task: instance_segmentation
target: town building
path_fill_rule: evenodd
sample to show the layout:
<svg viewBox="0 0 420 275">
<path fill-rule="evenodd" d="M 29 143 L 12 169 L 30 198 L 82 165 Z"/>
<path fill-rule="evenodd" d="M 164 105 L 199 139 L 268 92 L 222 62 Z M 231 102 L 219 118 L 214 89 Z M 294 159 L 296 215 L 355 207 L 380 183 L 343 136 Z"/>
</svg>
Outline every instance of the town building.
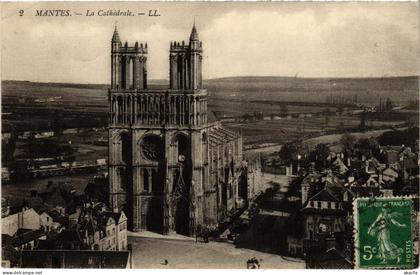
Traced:
<svg viewBox="0 0 420 275">
<path fill-rule="evenodd" d="M 105 251 L 83 250 L 60 250 L 56 251 L 46 250 L 26 250 L 22 252 L 22 268 L 121 268 L 119 269 L 127 268 L 131 268 L 131 259 L 129 251 Z"/>
<path fill-rule="evenodd" d="M 20 229 L 22 228 L 36 230 L 40 229 L 40 220 L 39 215 L 34 209 L 30 208 L 23 207 L 21 210 L 15 213 L 10 213 L 6 216 L 3 216 L 1 221 L 2 227 L 2 234 L 6 234 L 12 236 Z"/>
</svg>

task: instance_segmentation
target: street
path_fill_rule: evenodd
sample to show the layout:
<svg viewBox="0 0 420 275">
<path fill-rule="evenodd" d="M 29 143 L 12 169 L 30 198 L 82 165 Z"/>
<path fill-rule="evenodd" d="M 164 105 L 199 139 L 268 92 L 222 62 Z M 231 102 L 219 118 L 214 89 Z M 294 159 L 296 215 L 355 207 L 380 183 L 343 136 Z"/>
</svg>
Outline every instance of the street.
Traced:
<svg viewBox="0 0 420 275">
<path fill-rule="evenodd" d="M 246 263 L 248 259 L 255 257 L 260 260 L 261 268 L 272 268 L 281 269 L 292 268 L 296 269 L 301 268 L 305 268 L 305 263 L 301 260 L 241 248 L 235 248 L 233 244 L 216 242 L 204 243 L 197 243 L 192 240 L 181 240 L 137 237 L 129 237 L 128 241 L 132 244 L 133 256 L 132 254 L 133 268 L 166 268 L 170 269 L 177 268 L 212 268 L 239 269 L 246 268 Z M 167 264 L 165 266 L 165 260 L 167 260 Z"/>
</svg>

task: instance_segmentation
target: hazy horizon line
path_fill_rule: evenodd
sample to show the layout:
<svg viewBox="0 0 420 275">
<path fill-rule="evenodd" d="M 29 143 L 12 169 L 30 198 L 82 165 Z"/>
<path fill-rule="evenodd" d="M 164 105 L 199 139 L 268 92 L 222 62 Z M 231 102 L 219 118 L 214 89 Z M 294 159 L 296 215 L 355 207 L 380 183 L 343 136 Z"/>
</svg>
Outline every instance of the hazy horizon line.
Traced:
<svg viewBox="0 0 420 275">
<path fill-rule="evenodd" d="M 262 76 L 244 75 L 230 76 L 210 78 L 203 79 L 203 81 L 209 81 L 225 79 L 234 78 L 280 78 L 303 79 L 370 79 L 393 78 L 399 78 L 416 77 L 420 77 L 420 74 L 416 75 L 397 75 L 375 76 L 352 76 L 344 77 L 346 76 L 340 77 L 325 77 L 303 76 L 282 76 L 270 75 Z M 37 83 L 60 84 L 68 84 L 91 85 L 110 85 L 110 83 L 98 83 L 76 82 L 59 82 L 53 81 L 55 82 L 46 81 L 42 80 L 42 81 L 27 80 L 17 79 L 1 79 L 1 81 L 28 82 Z M 148 81 L 167 81 L 169 84 L 169 79 L 158 78 L 156 79 L 148 79 Z"/>
</svg>

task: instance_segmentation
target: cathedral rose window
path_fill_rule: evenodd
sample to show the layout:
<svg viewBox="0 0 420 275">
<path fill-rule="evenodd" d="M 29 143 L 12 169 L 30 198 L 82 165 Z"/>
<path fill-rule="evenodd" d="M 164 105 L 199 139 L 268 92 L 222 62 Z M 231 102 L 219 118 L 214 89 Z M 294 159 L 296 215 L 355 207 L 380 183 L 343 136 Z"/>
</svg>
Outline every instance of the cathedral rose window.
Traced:
<svg viewBox="0 0 420 275">
<path fill-rule="evenodd" d="M 160 138 L 156 136 L 148 136 L 144 138 L 142 143 L 141 144 L 141 152 L 143 156 L 149 160 L 156 161 L 161 160 L 163 156 L 162 146 L 163 146 L 162 142 Z"/>
</svg>

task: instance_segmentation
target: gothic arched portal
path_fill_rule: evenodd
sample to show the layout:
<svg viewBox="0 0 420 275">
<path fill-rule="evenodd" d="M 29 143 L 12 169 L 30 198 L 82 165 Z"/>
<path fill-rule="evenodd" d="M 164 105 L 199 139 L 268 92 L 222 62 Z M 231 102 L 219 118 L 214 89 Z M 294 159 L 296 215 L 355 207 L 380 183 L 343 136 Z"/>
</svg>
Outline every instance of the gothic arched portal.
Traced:
<svg viewBox="0 0 420 275">
<path fill-rule="evenodd" d="M 147 230 L 162 234 L 163 232 L 163 200 L 162 196 L 153 196 L 148 203 L 148 209 L 146 219 L 146 224 Z"/>
<path fill-rule="evenodd" d="M 157 135 L 149 134 L 144 136 L 139 142 L 139 148 L 141 157 L 149 163 L 146 167 L 142 168 L 142 191 L 147 193 L 148 198 L 143 210 L 146 212 L 144 217 L 143 224 L 147 230 L 159 233 L 163 233 L 164 225 L 164 202 L 163 194 L 165 182 L 164 149 L 162 138 Z"/>
<path fill-rule="evenodd" d="M 191 143 L 189 138 L 183 134 L 177 134 L 173 140 L 176 150 L 176 154 L 178 162 L 178 169 L 174 171 L 174 176 L 172 200 L 172 208 L 175 212 L 174 214 L 175 230 L 177 234 L 190 235 L 192 231 L 190 227 L 190 214 L 191 194 L 190 196 L 192 171 L 191 164 Z"/>
<path fill-rule="evenodd" d="M 125 191 L 126 193 L 130 194 L 132 193 L 133 188 L 132 165 L 132 136 L 130 132 L 123 132 L 120 137 L 121 139 L 121 160 L 124 164 L 124 168 L 119 170 L 121 189 Z M 128 219 L 128 226 L 131 230 L 132 226 L 132 222 L 133 212 L 132 205 L 133 203 L 131 195 L 128 195 L 125 199 L 125 205 L 123 208 L 126 215 Z"/>
</svg>

